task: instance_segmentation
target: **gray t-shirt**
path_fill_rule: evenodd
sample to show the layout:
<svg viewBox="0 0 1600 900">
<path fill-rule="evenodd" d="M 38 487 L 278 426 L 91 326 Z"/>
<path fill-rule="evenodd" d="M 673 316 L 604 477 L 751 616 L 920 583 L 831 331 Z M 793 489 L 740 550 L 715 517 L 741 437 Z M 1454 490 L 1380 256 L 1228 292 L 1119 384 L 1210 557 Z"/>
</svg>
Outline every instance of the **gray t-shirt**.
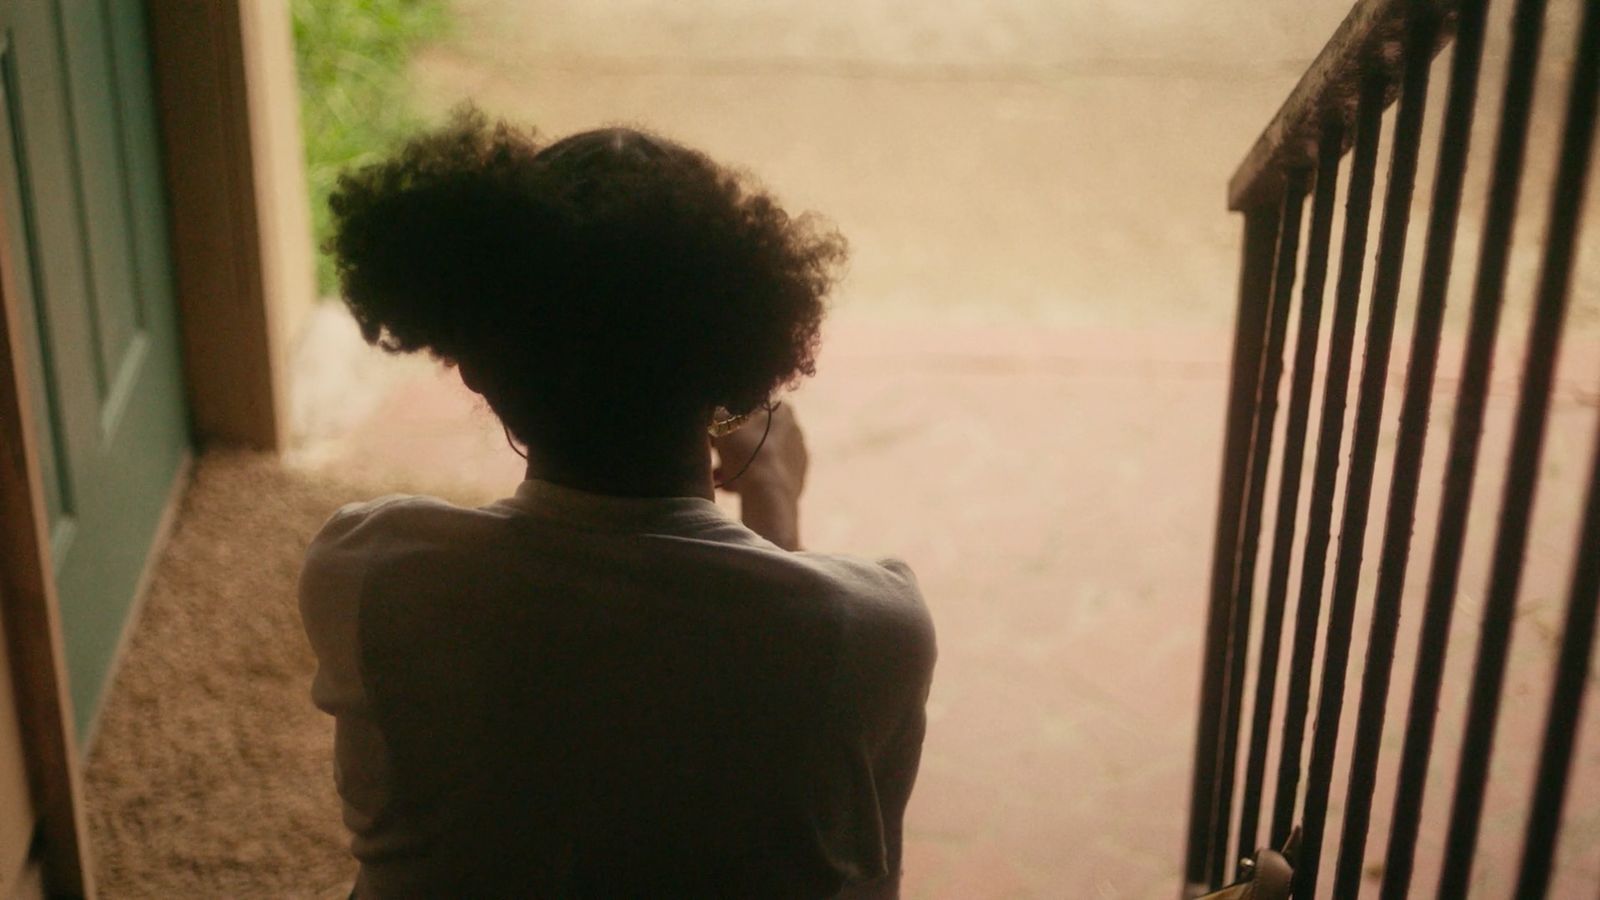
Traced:
<svg viewBox="0 0 1600 900">
<path fill-rule="evenodd" d="M 335 775 L 365 896 L 897 896 L 902 819 L 919 763 L 935 649 L 932 623 L 910 572 L 902 563 L 780 550 L 701 498 L 617 499 L 527 480 L 511 498 L 474 510 L 423 497 L 395 496 L 342 508 L 312 541 L 301 581 L 301 614 L 320 665 L 311 692 L 316 705 L 335 717 Z"/>
</svg>

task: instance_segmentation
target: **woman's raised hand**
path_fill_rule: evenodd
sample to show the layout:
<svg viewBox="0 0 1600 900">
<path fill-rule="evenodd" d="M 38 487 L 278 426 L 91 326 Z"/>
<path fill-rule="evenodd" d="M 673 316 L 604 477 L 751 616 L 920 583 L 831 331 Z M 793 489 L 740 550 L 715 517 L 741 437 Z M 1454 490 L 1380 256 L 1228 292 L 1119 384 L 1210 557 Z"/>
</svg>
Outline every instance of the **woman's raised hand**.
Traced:
<svg viewBox="0 0 1600 900">
<path fill-rule="evenodd" d="M 803 435 L 792 407 L 788 404 L 779 404 L 769 412 L 756 413 L 742 428 L 712 440 L 719 460 L 712 475 L 719 486 L 741 496 L 741 518 L 748 527 L 785 549 L 799 549 L 798 520 L 798 500 L 804 486 L 809 465 L 809 458 Z"/>
</svg>

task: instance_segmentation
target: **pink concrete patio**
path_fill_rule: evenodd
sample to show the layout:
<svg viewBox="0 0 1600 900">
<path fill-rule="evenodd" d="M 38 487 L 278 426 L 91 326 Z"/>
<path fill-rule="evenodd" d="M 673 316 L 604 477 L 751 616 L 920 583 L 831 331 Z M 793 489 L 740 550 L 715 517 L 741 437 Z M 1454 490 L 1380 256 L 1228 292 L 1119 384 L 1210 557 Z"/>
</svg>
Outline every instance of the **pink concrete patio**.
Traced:
<svg viewBox="0 0 1600 900">
<path fill-rule="evenodd" d="M 1226 367 L 1227 334 L 919 324 L 844 317 L 831 329 L 817 378 L 795 397 L 815 458 L 802 524 L 807 546 L 835 551 L 901 555 L 917 570 L 938 626 L 941 648 L 922 775 L 908 821 L 907 897 L 1168 897 L 1178 884 Z M 304 464 L 433 483 L 486 499 L 508 492 L 522 473 L 489 411 L 447 371 L 402 364 L 366 414 L 341 434 L 305 444 Z M 1539 548 L 1568 544 L 1578 497 L 1556 489 L 1541 507 L 1503 731 L 1516 737 L 1539 725 L 1568 559 L 1541 558 Z M 1532 767 L 1526 740 L 1502 742 L 1481 860 L 1486 897 L 1512 867 Z M 1600 717 L 1589 716 L 1562 884 L 1594 883 L 1600 834 Z M 1578 386 L 1600 383 L 1600 355 L 1590 353 L 1566 365 L 1550 459 L 1572 478 L 1592 430 L 1595 398 Z M 1468 652 L 1455 655 L 1441 733 L 1458 729 Z M 1470 647 L 1475 588 L 1467 589 L 1457 647 Z M 1493 427 L 1503 426 L 1512 386 L 1497 384 Z M 1396 684 L 1407 684 L 1413 637 L 1405 633 Z M 1481 564 L 1490 529 L 1475 526 L 1472 559 Z M 1494 473 L 1505 448 L 1491 444 L 1484 472 Z M 1379 808 L 1374 834 L 1383 834 L 1388 809 Z M 1441 748 L 1439 769 L 1453 767 L 1451 750 Z M 1481 509 L 1493 509 L 1491 475 Z M 1446 799 L 1443 778 L 1430 800 Z M 1401 691 L 1390 717 L 1403 715 Z"/>
</svg>

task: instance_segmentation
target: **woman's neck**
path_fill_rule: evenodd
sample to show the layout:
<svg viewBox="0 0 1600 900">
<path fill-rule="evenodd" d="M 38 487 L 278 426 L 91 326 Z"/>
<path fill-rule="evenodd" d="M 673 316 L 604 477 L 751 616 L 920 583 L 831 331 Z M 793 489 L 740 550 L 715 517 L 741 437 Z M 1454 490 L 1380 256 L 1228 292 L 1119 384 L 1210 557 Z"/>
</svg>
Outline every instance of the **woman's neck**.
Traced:
<svg viewBox="0 0 1600 900">
<path fill-rule="evenodd" d="M 596 494 L 629 497 L 696 497 L 714 499 L 709 442 L 702 436 L 696 444 L 599 464 L 596 460 L 574 465 L 562 459 L 560 455 L 540 452 L 537 447 L 529 447 L 526 477 Z"/>
</svg>

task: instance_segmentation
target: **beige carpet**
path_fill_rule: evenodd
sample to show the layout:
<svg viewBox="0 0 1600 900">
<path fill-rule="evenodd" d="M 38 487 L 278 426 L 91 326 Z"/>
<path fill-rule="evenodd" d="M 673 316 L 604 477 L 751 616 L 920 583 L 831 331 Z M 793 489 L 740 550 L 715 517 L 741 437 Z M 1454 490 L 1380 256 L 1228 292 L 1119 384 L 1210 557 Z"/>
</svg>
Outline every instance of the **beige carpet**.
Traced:
<svg viewBox="0 0 1600 900">
<path fill-rule="evenodd" d="M 87 792 L 98 875 L 106 897 L 344 897 L 354 876 L 331 779 L 331 720 L 310 706 L 308 692 L 314 666 L 296 611 L 295 586 L 305 545 L 331 512 L 343 503 L 391 490 L 289 472 L 268 457 L 227 451 L 202 457 L 104 709 L 88 769 Z"/>
</svg>

